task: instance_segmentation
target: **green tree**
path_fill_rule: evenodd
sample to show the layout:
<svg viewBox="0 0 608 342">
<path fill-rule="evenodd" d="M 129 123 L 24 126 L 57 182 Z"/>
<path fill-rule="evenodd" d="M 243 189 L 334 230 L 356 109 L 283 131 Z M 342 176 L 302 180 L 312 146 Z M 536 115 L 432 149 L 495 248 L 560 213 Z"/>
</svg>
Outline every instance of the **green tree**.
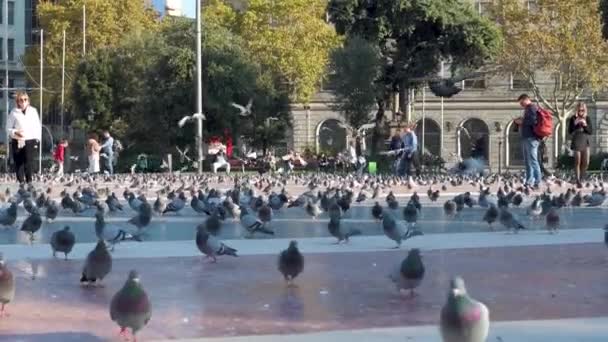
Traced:
<svg viewBox="0 0 608 342">
<path fill-rule="evenodd" d="M 378 106 L 373 147 L 380 148 L 382 129 L 384 125 L 384 113 L 392 102 L 395 93 L 401 93 L 400 99 L 406 99 L 409 87 L 416 87 L 420 80 L 438 73 L 441 61 L 450 61 L 453 70 L 464 69 L 476 69 L 493 57 L 498 50 L 500 39 L 499 31 L 491 21 L 477 14 L 469 3 L 458 0 L 378 0 L 373 2 L 354 0 L 331 0 L 328 9 L 331 19 L 335 23 L 337 31 L 350 37 L 359 36 L 371 42 L 379 48 L 383 61 L 383 73 L 375 82 L 385 87 L 376 100 Z"/>
<path fill-rule="evenodd" d="M 381 94 L 382 89 L 375 81 L 382 76 L 382 62 L 380 52 L 377 46 L 359 37 L 354 37 L 346 41 L 344 46 L 335 50 L 332 55 L 332 68 L 334 72 L 331 82 L 332 82 L 335 96 L 335 103 L 332 108 L 340 112 L 353 129 L 357 130 L 362 125 L 370 121 L 370 116 L 376 104 L 376 97 Z"/>
<path fill-rule="evenodd" d="M 220 0 L 212 0 L 204 9 L 205 20 L 226 27 L 241 37 L 252 57 L 262 68 L 263 72 L 271 73 L 267 78 L 280 80 L 287 89 L 294 101 L 307 103 L 317 91 L 326 73 L 330 53 L 339 43 L 339 39 L 334 29 L 325 20 L 326 0 L 292 0 L 288 1 L 254 0 L 249 1 L 245 9 L 236 11 Z"/>
<path fill-rule="evenodd" d="M 158 15 L 153 9 L 146 6 L 143 1 L 126 1 L 64 0 L 59 2 L 55 1 L 42 1 L 38 4 L 37 13 L 40 26 L 44 31 L 44 85 L 47 97 L 44 102 L 48 105 L 53 102 L 55 97 L 59 97 L 61 86 L 61 75 L 63 30 L 66 29 L 66 89 L 71 89 L 73 79 L 77 77 L 76 68 L 83 58 L 82 52 L 83 40 L 82 24 L 83 20 L 83 3 L 87 6 L 86 50 L 89 55 L 100 49 L 104 49 L 122 44 L 127 37 L 134 33 L 140 32 L 152 32 L 157 30 L 159 25 Z M 38 85 L 40 46 L 31 46 L 26 49 L 24 60 L 26 72 L 31 77 L 28 81 L 34 85 Z M 66 103 L 69 108 L 72 101 L 69 92 L 66 92 Z"/>
<path fill-rule="evenodd" d="M 539 0 L 532 11 L 516 0 L 501 0 L 495 6 L 493 11 L 501 28 L 504 39 L 502 50 L 497 60 L 504 72 L 522 76 L 529 81 L 531 90 L 540 103 L 552 112 L 561 122 L 561 139 L 565 142 L 566 132 L 566 120 L 573 110 L 577 99 L 587 92 L 594 92 L 607 86 L 608 70 L 605 62 L 608 51 L 608 45 L 603 39 L 598 1 L 576 0 L 565 1 L 559 0 Z"/>
</svg>

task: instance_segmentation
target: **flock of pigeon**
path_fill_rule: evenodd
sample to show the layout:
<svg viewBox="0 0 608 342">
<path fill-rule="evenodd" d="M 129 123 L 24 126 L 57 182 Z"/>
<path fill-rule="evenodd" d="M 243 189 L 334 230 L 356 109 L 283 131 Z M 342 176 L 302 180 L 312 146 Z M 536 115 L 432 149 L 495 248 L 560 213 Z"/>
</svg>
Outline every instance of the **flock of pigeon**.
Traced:
<svg viewBox="0 0 608 342">
<path fill-rule="evenodd" d="M 606 195 L 603 186 L 587 184 L 591 191 L 586 195 L 558 180 L 551 182 L 543 193 L 535 195 L 517 176 L 477 178 L 438 176 L 408 180 L 394 177 L 366 176 L 361 177 L 320 174 L 275 176 L 141 175 L 65 177 L 59 182 L 64 188 L 58 202 L 52 197 L 53 186 L 48 180 L 46 190 L 21 187 L 13 194 L 8 188 L 0 198 L 7 205 L 0 210 L 0 225 L 11 227 L 16 223 L 18 205 L 30 215 L 22 222 L 20 230 L 28 234 L 32 242 L 45 221 L 55 220 L 62 210 L 85 216 L 91 210 L 95 219 L 94 229 L 99 241 L 85 259 L 80 281 L 84 286 L 98 285 L 112 270 L 112 252 L 118 243 L 129 240 L 143 241 L 147 227 L 155 216 L 181 212 L 188 204 L 196 212 L 206 216 L 195 232 L 195 244 L 204 256 L 214 262 L 221 256 L 237 256 L 237 250 L 228 246 L 218 238 L 224 221 L 230 217 L 239 221 L 248 236 L 275 234 L 270 225 L 274 212 L 300 207 L 314 220 L 324 212 L 329 216 L 328 231 L 340 244 L 361 233 L 358 229 L 344 226 L 340 220 L 354 202 L 376 200 L 370 212 L 379 223 L 385 235 L 400 247 L 403 241 L 424 233 L 415 226 L 422 208 L 419 195 L 414 190 L 403 209 L 403 221 L 398 216 L 399 202 L 391 189 L 402 187 L 412 190 L 416 187 L 426 187 L 429 201 L 436 202 L 448 186 L 472 185 L 480 189 L 477 199 L 468 191 L 444 202 L 443 207 L 446 217 L 454 217 L 467 207 L 479 206 L 487 209 L 482 219 L 491 226 L 497 221 L 510 231 L 516 232 L 526 227 L 510 212 L 510 207 L 522 205 L 525 197 L 532 197 L 527 212 L 534 220 L 545 217 L 547 230 L 555 233 L 559 226 L 559 209 L 566 206 L 602 205 Z M 489 312 L 486 306 L 467 295 L 463 279 L 455 277 L 451 282 L 447 300 L 441 312 L 440 329 L 444 342 L 482 342 L 487 338 L 489 327 Z M 120 326 L 122 336 L 130 329 L 133 338 L 151 319 L 151 302 L 139 279 L 137 271 L 133 270 L 110 304 L 110 318 Z M 397 264 L 389 276 L 400 292 L 409 291 L 411 296 L 424 278 L 425 270 L 419 249 L 411 249 L 405 259 Z M 294 286 L 294 280 L 304 271 L 304 257 L 298 248 L 297 241 L 291 241 L 286 249 L 278 255 L 278 269 L 289 286 Z M 3 258 L 0 258 L 0 315 L 5 314 L 4 306 L 14 299 L 15 281 Z M 68 226 L 52 234 L 50 241 L 53 254 L 63 253 L 66 260 L 77 240 Z M 124 200 L 135 214 L 128 222 L 132 229 L 106 224 L 105 217 L 110 213 L 124 210 Z M 305 187 L 305 191 L 296 196 L 288 195 L 287 186 Z M 104 187 L 102 182 L 113 185 L 115 190 L 123 189 L 123 202 L 108 186 Z M 555 188 L 567 187 L 565 192 L 553 194 Z M 379 204 L 386 191 L 386 208 Z M 148 201 L 146 195 L 156 193 L 156 199 Z M 490 187 L 499 188 L 495 196 L 491 193 Z"/>
</svg>

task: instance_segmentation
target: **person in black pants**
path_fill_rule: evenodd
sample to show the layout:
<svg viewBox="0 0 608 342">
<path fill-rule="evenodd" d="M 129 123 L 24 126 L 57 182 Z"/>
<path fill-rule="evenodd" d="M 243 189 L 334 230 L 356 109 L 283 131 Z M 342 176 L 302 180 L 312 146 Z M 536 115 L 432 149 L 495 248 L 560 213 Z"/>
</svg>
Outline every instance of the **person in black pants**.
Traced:
<svg viewBox="0 0 608 342">
<path fill-rule="evenodd" d="M 11 141 L 10 147 L 13 153 L 13 157 L 15 165 L 15 170 L 19 183 L 31 183 L 34 169 L 34 159 L 38 149 L 41 136 L 41 124 L 37 110 L 33 107 L 29 105 L 29 98 L 27 93 L 21 91 L 16 93 L 15 99 L 16 105 L 9 115 L 7 121 L 6 129 Z"/>
<path fill-rule="evenodd" d="M 590 157 L 590 145 L 592 130 L 591 122 L 587 114 L 587 107 L 585 103 L 579 102 L 576 107 L 576 114 L 569 119 L 568 132 L 571 136 L 571 148 L 575 155 L 575 171 L 577 184 L 578 188 L 582 187 L 581 182 L 585 177 Z"/>
</svg>

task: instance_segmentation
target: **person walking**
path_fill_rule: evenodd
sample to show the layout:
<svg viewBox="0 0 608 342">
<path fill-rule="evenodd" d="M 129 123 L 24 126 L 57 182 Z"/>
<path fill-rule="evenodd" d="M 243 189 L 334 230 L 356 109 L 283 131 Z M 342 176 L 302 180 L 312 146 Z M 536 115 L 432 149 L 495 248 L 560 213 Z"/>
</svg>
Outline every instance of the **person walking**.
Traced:
<svg viewBox="0 0 608 342">
<path fill-rule="evenodd" d="M 26 92 L 20 91 L 16 93 L 15 100 L 16 105 L 9 114 L 6 125 L 7 133 L 11 140 L 10 147 L 13 152 L 13 157 L 15 165 L 15 170 L 18 181 L 22 184 L 26 182 L 31 184 L 34 165 L 34 158 L 40 143 L 42 127 L 37 109 L 29 105 L 29 97 Z"/>
<path fill-rule="evenodd" d="M 97 137 L 95 134 L 91 134 L 87 142 L 88 167 L 88 173 L 92 174 L 100 172 L 100 153 L 101 147 L 97 141 Z"/>
<path fill-rule="evenodd" d="M 105 173 L 106 172 L 111 175 L 113 174 L 114 145 L 114 139 L 110 134 L 108 130 L 104 130 L 102 134 L 103 138 L 103 141 L 100 147 L 101 151 L 100 158 L 101 165 L 100 166 L 101 172 Z"/>
<path fill-rule="evenodd" d="M 571 148 L 574 153 L 575 159 L 575 171 L 577 187 L 582 188 L 582 180 L 584 180 L 589 163 L 590 155 L 590 145 L 592 130 L 591 122 L 587 114 L 587 108 L 586 104 L 582 102 L 578 102 L 575 114 L 569 119 L 568 132 L 571 137 Z"/>
<path fill-rule="evenodd" d="M 56 173 L 58 177 L 62 177 L 64 174 L 64 164 L 65 150 L 68 146 L 68 143 L 66 139 L 61 139 L 58 143 L 55 150 L 54 154 L 54 158 L 56 169 L 57 167 L 57 171 Z"/>
<path fill-rule="evenodd" d="M 538 106 L 532 102 L 531 98 L 527 94 L 523 94 L 518 97 L 518 101 L 521 107 L 524 108 L 524 113 L 522 117 L 514 120 L 514 123 L 518 125 L 520 131 L 525 169 L 526 178 L 525 179 L 525 184 L 538 189 L 542 176 L 538 156 L 538 150 L 540 142 L 538 138 L 534 132 L 534 128 L 537 122 Z"/>
<path fill-rule="evenodd" d="M 412 128 L 412 125 L 408 123 L 404 128 L 403 141 L 403 152 L 401 161 L 400 174 L 402 176 L 410 176 L 410 169 L 416 157 L 415 154 L 417 152 L 418 144 L 417 137 L 415 133 Z"/>
</svg>

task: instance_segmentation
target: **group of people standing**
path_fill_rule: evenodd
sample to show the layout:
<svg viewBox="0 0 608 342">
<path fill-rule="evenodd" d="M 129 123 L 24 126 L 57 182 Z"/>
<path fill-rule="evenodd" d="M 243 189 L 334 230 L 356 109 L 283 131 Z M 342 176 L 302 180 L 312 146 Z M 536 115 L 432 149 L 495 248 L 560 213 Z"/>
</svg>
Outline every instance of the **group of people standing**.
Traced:
<svg viewBox="0 0 608 342">
<path fill-rule="evenodd" d="M 390 146 L 390 150 L 395 152 L 396 157 L 393 166 L 394 173 L 399 176 L 412 176 L 411 168 L 414 167 L 417 177 L 420 173 L 420 162 L 418 154 L 418 139 L 415 132 L 416 124 L 414 123 L 407 123 L 403 129 L 402 134 L 397 131 L 391 139 Z"/>
<path fill-rule="evenodd" d="M 98 137 L 95 133 L 91 133 L 87 142 L 86 148 L 88 159 L 88 173 L 102 173 L 113 174 L 114 152 L 114 140 L 108 130 L 104 130 L 101 135 L 102 139 L 99 142 Z"/>
</svg>

